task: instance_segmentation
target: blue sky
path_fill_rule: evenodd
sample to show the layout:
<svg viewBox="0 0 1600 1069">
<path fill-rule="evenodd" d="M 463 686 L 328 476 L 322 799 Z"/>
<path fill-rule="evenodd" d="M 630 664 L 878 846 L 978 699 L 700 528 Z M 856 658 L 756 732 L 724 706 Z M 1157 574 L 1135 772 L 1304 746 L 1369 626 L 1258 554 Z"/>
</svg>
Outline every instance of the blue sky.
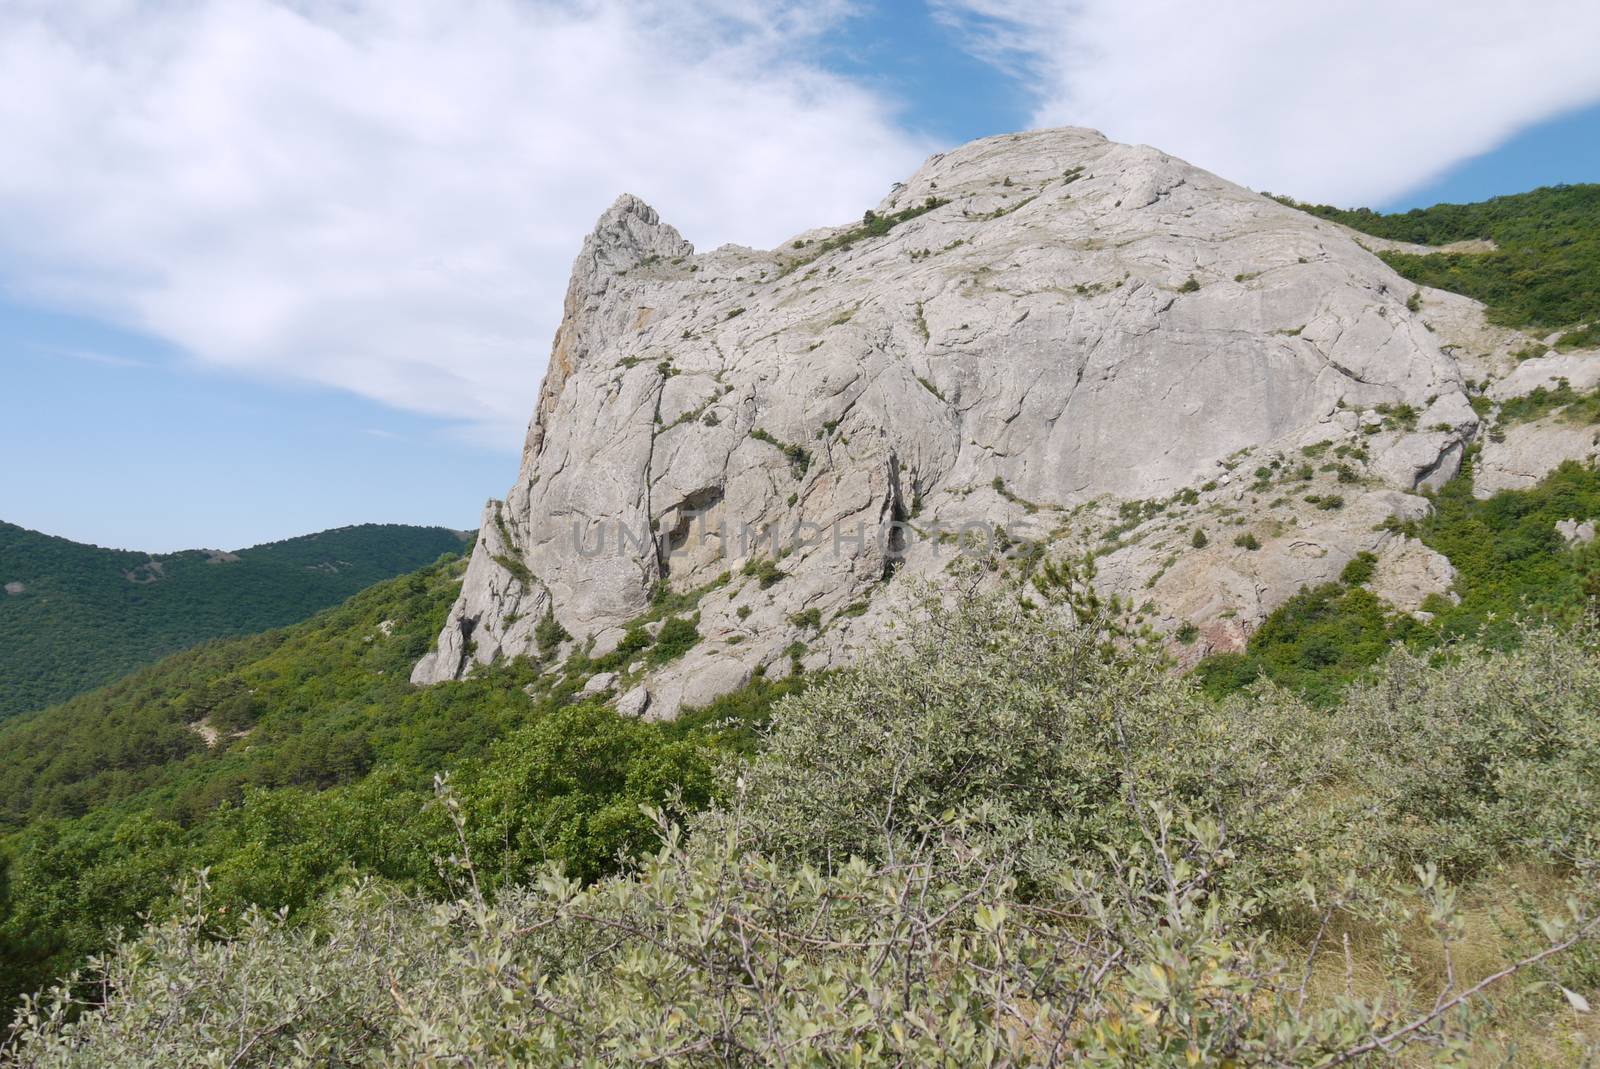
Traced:
<svg viewBox="0 0 1600 1069">
<path fill-rule="evenodd" d="M 412 0 L 377 9 L 333 3 L 324 17 L 256 2 L 136 12 L 127 24 L 87 26 L 44 5 L 0 3 L 0 23 L 15 20 L 0 57 L 25 88 L 0 109 L 0 128 L 18 133 L 0 153 L 0 208 L 12 222 L 0 240 L 0 355 L 6 415 L 0 421 L 0 519 L 98 544 L 154 550 L 239 546 L 366 520 L 474 527 L 483 502 L 509 487 L 576 243 L 616 192 L 640 192 L 702 249 L 727 240 L 769 245 L 810 225 L 854 217 L 931 150 L 1044 122 L 1082 121 L 1121 139 L 1149 141 L 1260 189 L 1396 209 L 1600 178 L 1600 87 L 1543 41 L 1528 41 L 1525 101 L 1461 101 L 1459 113 L 1410 116 L 1404 97 L 1451 93 L 1449 65 L 1394 75 L 1395 99 L 1353 97 L 1339 82 L 1341 44 L 1329 38 L 1327 108 L 1355 113 L 1348 130 L 1326 119 L 1320 140 L 1270 155 L 1322 112 L 1315 78 L 1288 111 L 1202 105 L 1205 92 L 1270 103 L 1280 72 L 1218 57 L 1186 75 L 1187 53 L 1082 2 L 1045 21 L 990 2 L 708 4 L 692 13 L 668 0 L 542 12 L 538 0 L 449 7 Z M 1198 111 L 1178 125 L 1130 87 L 1166 46 L 1165 78 L 1193 79 Z M 1238 70 L 1239 84 L 1217 88 L 1215 71 Z M 1307 170 L 1308 145 L 1328 155 Z M 1305 25 L 1272 30 L 1302 40 Z"/>
<path fill-rule="evenodd" d="M 9 411 L 0 435 L 9 463 L 3 481 L 8 521 L 101 544 L 159 550 L 201 545 L 232 548 L 352 523 L 401 522 L 474 528 L 484 498 L 503 492 L 516 463 L 515 447 L 497 450 L 460 443 L 441 421 L 391 408 L 346 392 L 222 372 L 186 360 L 167 345 L 83 319 L 9 302 L 0 304 L 0 345 L 4 346 Z"/>
<path fill-rule="evenodd" d="M 1437 178 L 1381 202 L 1377 206 L 1385 210 L 1400 211 L 1442 203 L 1463 203 L 1554 184 L 1600 181 L 1600 104 L 1574 109 L 1520 131 L 1491 150 L 1458 163 Z"/>
</svg>

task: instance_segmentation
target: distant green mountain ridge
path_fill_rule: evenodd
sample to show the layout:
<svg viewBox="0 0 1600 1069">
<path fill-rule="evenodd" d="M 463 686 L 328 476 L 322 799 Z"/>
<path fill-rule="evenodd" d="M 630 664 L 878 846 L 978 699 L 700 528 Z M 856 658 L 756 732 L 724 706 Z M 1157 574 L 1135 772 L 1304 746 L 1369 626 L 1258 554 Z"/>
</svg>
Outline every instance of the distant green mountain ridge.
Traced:
<svg viewBox="0 0 1600 1069">
<path fill-rule="evenodd" d="M 417 569 L 447 552 L 461 552 L 470 535 L 440 527 L 373 524 L 345 527 L 232 552 L 199 549 L 159 555 L 86 545 L 0 521 L 0 711 L 0 717 L 44 707 L 112 681 L 141 666 L 210 639 L 255 633 L 301 620 L 377 582 Z"/>
</svg>

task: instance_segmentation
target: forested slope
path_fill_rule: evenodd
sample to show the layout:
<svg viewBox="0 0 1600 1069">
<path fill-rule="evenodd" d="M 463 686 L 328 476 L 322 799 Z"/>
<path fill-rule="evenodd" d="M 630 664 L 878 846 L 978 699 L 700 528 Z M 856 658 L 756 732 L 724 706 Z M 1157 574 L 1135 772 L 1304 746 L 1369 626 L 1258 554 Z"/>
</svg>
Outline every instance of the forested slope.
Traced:
<svg viewBox="0 0 1600 1069">
<path fill-rule="evenodd" d="M 176 884 L 203 865 L 211 868 L 218 901 L 298 906 L 359 872 L 442 892 L 435 857 L 449 852 L 448 832 L 429 803 L 433 775 L 450 769 L 481 822 L 483 878 L 492 884 L 546 858 L 560 858 L 581 874 L 594 876 L 649 842 L 649 825 L 637 808 L 680 788 L 691 806 L 708 798 L 708 748 L 739 749 L 751 741 L 744 722 L 760 719 L 772 698 L 794 684 L 757 684 L 713 707 L 662 726 L 623 720 L 578 689 L 604 664 L 577 657 L 566 676 L 542 674 L 524 658 L 461 682 L 421 689 L 409 685 L 409 669 L 434 636 L 457 590 L 465 562 L 455 557 L 375 586 L 301 624 L 255 636 L 212 641 L 60 705 L 0 723 L 0 998 L 9 1003 L 105 946 L 109 932 L 169 907 Z M 620 656 L 672 657 L 695 639 L 693 626 L 668 614 L 678 603 L 664 598 L 657 613 L 679 621 L 658 644 L 641 627 Z"/>
</svg>

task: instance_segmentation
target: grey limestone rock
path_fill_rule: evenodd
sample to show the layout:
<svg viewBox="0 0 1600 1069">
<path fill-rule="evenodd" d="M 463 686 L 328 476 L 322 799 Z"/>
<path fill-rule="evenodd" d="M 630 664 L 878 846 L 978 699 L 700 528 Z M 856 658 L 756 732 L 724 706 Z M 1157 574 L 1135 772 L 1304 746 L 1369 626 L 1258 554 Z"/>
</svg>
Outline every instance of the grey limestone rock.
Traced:
<svg viewBox="0 0 1600 1069">
<path fill-rule="evenodd" d="M 640 685 L 635 687 L 617 699 L 615 706 L 618 713 L 624 716 L 633 717 L 641 717 L 651 705 L 651 696 L 645 686 Z"/>
<path fill-rule="evenodd" d="M 846 663 L 893 621 L 896 592 L 909 578 L 941 576 L 961 541 L 1033 539 L 1056 552 L 1103 551 L 1098 582 L 1148 600 L 1161 627 L 1195 623 L 1208 637 L 1194 649 L 1235 647 L 1270 607 L 1389 537 L 1372 530 L 1388 515 L 1427 508 L 1415 493 L 1451 478 L 1477 425 L 1458 362 L 1408 302 L 1416 290 L 1344 231 L 1148 147 L 1117 144 L 1088 129 L 1062 129 L 985 139 L 933 157 L 860 223 L 810 231 L 769 252 L 730 246 L 699 254 L 643 202 L 624 195 L 603 216 L 579 253 L 517 480 L 503 503 L 490 502 L 460 594 L 435 648 L 414 669 L 417 684 L 461 677 L 477 664 L 536 650 L 534 626 L 548 611 L 595 657 L 613 648 L 660 588 L 695 593 L 699 640 L 684 657 L 647 672 L 649 716 L 668 717 L 764 674 Z M 1258 552 L 1233 545 L 1241 531 L 1257 531 Z M 1188 545 L 1194 526 L 1211 530 L 1207 549 Z"/>
<path fill-rule="evenodd" d="M 1575 519 L 1568 519 L 1557 522 L 1555 526 L 1557 531 L 1570 546 L 1586 545 L 1592 542 L 1596 535 L 1596 523 L 1591 520 L 1581 522 Z"/>
<path fill-rule="evenodd" d="M 615 688 L 619 676 L 614 672 L 600 672 L 589 678 L 581 689 L 581 693 L 585 695 L 594 695 L 603 694 Z"/>
</svg>

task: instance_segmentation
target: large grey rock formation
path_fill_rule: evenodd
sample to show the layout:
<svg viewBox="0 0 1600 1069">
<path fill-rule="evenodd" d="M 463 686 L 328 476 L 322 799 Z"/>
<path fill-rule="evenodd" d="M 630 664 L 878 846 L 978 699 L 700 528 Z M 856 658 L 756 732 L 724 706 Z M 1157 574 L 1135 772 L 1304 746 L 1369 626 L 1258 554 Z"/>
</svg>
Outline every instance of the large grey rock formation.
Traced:
<svg viewBox="0 0 1600 1069">
<path fill-rule="evenodd" d="M 1228 648 L 1301 584 L 1333 577 L 1359 551 L 1383 552 L 1397 536 L 1377 529 L 1389 514 L 1420 515 L 1428 506 L 1415 492 L 1451 478 L 1477 425 L 1458 363 L 1408 303 L 1416 290 L 1344 231 L 1149 148 L 1116 144 L 1089 130 L 1063 129 L 982 140 L 932 158 L 860 224 L 808 232 L 770 252 L 727 246 L 700 255 L 644 203 L 624 195 L 605 213 L 579 253 L 518 479 L 504 502 L 489 503 L 459 599 L 434 649 L 415 668 L 418 684 L 458 678 L 480 662 L 537 651 L 536 626 L 549 614 L 593 654 L 612 649 L 658 588 L 697 591 L 699 642 L 685 657 L 617 684 L 648 688 L 648 716 L 667 716 L 765 674 L 839 663 L 888 625 L 903 577 L 940 574 L 957 551 L 951 533 L 966 523 L 1048 543 L 1054 552 L 1099 551 L 1101 584 L 1148 601 L 1147 619 L 1168 632 L 1192 623 L 1206 637 L 1192 649 Z M 1427 562 L 1400 569 L 1410 589 L 1441 570 Z"/>
</svg>

